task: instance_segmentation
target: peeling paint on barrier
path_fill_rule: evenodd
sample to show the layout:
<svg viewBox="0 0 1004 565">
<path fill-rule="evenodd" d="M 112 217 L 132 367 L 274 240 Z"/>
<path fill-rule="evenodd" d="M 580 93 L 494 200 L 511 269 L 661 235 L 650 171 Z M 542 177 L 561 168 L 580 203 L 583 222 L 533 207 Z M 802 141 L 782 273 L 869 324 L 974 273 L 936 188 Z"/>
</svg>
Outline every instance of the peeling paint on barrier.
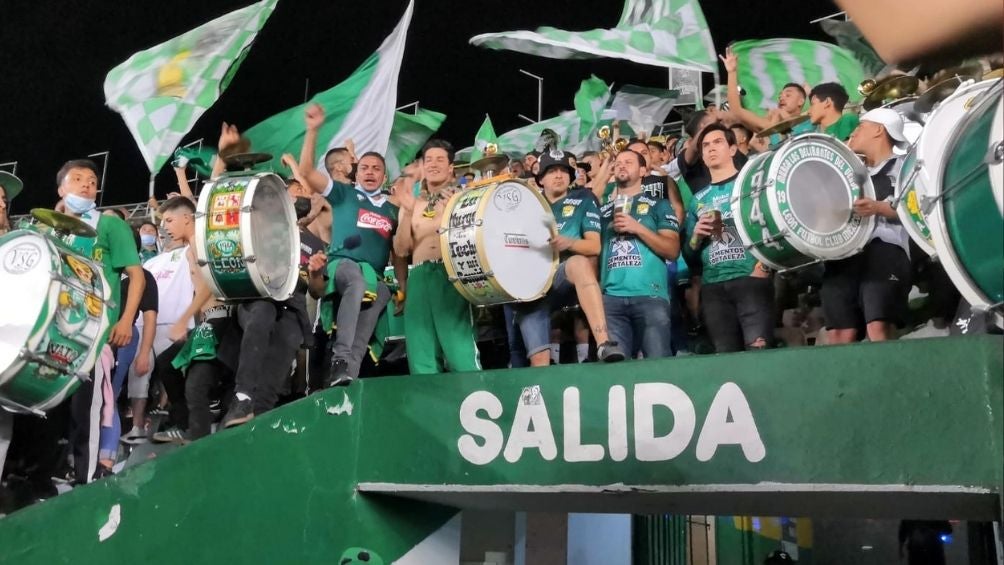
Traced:
<svg viewBox="0 0 1004 565">
<path fill-rule="evenodd" d="M 330 415 L 339 415 L 343 414 L 351 415 L 354 407 L 347 394 L 343 392 L 343 399 L 342 403 L 336 406 L 327 407 L 326 412 Z"/>
<path fill-rule="evenodd" d="M 110 510 L 106 523 L 99 529 L 98 534 L 99 543 L 105 541 L 115 534 L 121 522 L 121 507 L 119 504 L 115 504 Z"/>
</svg>

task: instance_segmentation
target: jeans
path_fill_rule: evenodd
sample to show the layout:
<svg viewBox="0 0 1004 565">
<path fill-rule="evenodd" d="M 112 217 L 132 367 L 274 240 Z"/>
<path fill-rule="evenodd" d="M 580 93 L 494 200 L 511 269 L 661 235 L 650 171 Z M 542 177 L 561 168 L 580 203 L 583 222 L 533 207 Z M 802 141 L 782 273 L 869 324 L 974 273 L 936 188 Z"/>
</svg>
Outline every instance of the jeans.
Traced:
<svg viewBox="0 0 1004 565">
<path fill-rule="evenodd" d="M 657 358 L 671 356 L 670 340 L 671 332 L 671 325 L 669 313 L 669 300 L 657 297 L 620 297 L 604 295 L 603 300 L 607 323 L 607 329 L 611 340 L 617 342 L 629 358 L 633 358 L 637 351 L 641 351 L 645 358 Z"/>
<path fill-rule="evenodd" d="M 712 340 L 717 353 L 736 352 L 742 351 L 762 339 L 764 348 L 770 347 L 773 340 L 774 318 L 773 304 L 774 292 L 772 279 L 747 276 L 721 282 L 702 285 L 701 291 L 701 308 L 709 336 Z"/>
<path fill-rule="evenodd" d="M 381 282 L 377 284 L 376 299 L 364 308 L 362 302 L 367 286 L 359 264 L 350 260 L 341 260 L 337 266 L 334 279 L 336 290 L 340 297 L 336 317 L 337 328 L 332 345 L 333 358 L 347 361 L 349 375 L 353 378 L 358 377 L 363 359 L 380 316 L 384 311 L 391 298 L 389 289 Z"/>
<path fill-rule="evenodd" d="M 527 352 L 523 340 L 522 334 L 519 328 L 515 323 L 515 311 L 512 304 L 504 304 L 503 309 L 505 320 L 509 351 L 509 364 L 510 368 L 521 368 L 529 366 Z"/>
<path fill-rule="evenodd" d="M 578 303 L 574 285 L 567 278 L 565 272 L 565 262 L 559 264 L 551 287 L 546 296 L 536 301 L 525 303 L 518 303 L 513 305 L 515 327 L 519 332 L 522 338 L 523 350 L 527 359 L 537 353 L 549 349 L 551 341 L 551 312 L 565 305 Z"/>
<path fill-rule="evenodd" d="M 136 354 L 140 339 L 140 330 L 134 327 L 132 338 L 129 344 L 118 349 L 116 356 L 116 364 L 112 374 L 113 402 L 113 418 L 111 427 L 100 426 L 99 459 L 107 459 L 114 460 L 117 454 L 119 439 L 121 435 L 121 422 L 118 409 L 118 399 L 123 385 Z"/>
<path fill-rule="evenodd" d="M 194 440 L 207 436 L 211 432 L 212 417 L 210 406 L 216 391 L 221 385 L 224 379 L 231 376 L 230 371 L 221 363 L 215 360 L 194 361 L 187 369 L 184 386 L 188 417 L 187 427 L 189 439 Z"/>
</svg>

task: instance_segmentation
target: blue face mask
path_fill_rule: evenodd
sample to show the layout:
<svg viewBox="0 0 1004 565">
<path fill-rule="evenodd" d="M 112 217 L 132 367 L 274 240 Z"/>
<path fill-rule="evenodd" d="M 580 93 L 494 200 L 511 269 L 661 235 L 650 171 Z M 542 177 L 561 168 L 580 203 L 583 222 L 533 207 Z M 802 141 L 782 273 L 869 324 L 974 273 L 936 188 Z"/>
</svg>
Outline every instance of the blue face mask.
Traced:
<svg viewBox="0 0 1004 565">
<path fill-rule="evenodd" d="M 95 208 L 95 202 L 93 199 L 89 199 L 72 194 L 69 194 L 64 197 L 64 203 L 69 210 L 74 213 L 79 215 L 87 212 Z"/>
<path fill-rule="evenodd" d="M 157 236 L 149 234 L 141 234 L 141 243 L 143 247 L 149 247 L 151 248 L 156 246 Z"/>
</svg>

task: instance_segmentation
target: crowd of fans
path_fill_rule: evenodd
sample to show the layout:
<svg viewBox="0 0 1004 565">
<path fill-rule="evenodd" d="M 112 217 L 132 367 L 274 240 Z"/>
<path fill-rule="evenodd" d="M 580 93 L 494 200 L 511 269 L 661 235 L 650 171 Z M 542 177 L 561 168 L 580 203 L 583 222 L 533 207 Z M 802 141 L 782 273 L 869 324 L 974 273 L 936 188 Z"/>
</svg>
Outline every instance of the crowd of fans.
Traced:
<svg viewBox="0 0 1004 565">
<path fill-rule="evenodd" d="M 194 250 L 196 199 L 182 162 L 176 162 L 180 189 L 141 221 L 128 220 L 117 209 L 102 212 L 108 219 L 95 220 L 103 266 L 120 307 L 108 312 L 115 360 L 109 389 L 89 383 L 45 419 L 0 411 L 0 463 L 5 479 L 0 512 L 56 494 L 54 481 L 80 484 L 113 474 L 134 446 L 147 442 L 184 444 L 248 421 L 285 402 L 368 375 L 441 372 L 647 358 L 893 338 L 932 317 L 941 329 L 953 315 L 959 297 L 921 252 L 912 249 L 892 207 L 901 159 L 893 149 L 904 144 L 902 117 L 886 108 L 861 115 L 845 111 L 849 95 L 839 84 L 786 85 L 775 109 L 763 117 L 744 107 L 735 80 L 738 61 L 730 53 L 724 58 L 729 80 L 728 109 L 711 106 L 690 115 L 680 135 L 630 139 L 623 150 L 572 154 L 554 146 L 513 158 L 504 173 L 542 192 L 557 222 L 550 242 L 561 258 L 551 289 L 543 300 L 496 307 L 471 306 L 454 288 L 446 274 L 438 231 L 450 195 L 483 178 L 456 162 L 451 143 L 431 139 L 398 179 L 387 179 L 384 157 L 371 151 L 357 156 L 351 142 L 324 155 L 321 168 L 315 166 L 317 132 L 324 119 L 323 109 L 312 105 L 305 112 L 305 139 L 300 157 L 281 157 L 301 239 L 300 281 L 291 299 L 225 302 L 212 295 L 198 268 Z M 861 255 L 792 272 L 774 273 L 750 254 L 738 236 L 730 205 L 736 176 L 750 157 L 785 141 L 781 135 L 757 136 L 752 133 L 802 113 L 808 104 L 809 122 L 792 132 L 819 131 L 848 143 L 869 168 L 877 198 L 855 201 L 855 214 L 878 217 L 879 228 Z M 58 173 L 58 210 L 86 219 L 92 215 L 99 172 L 93 162 L 69 161 Z M 910 311 L 907 300 L 913 284 L 933 298 L 926 316 Z M 235 127 L 224 124 L 218 146 L 222 156 L 244 142 Z M 0 176 L 0 232 L 11 230 L 5 214 L 14 184 Z M 406 355 L 387 329 L 403 319 Z M 96 418 L 95 406 L 115 409 L 112 418 Z M 215 174 L 223 172 L 223 159 L 217 159 Z"/>
</svg>

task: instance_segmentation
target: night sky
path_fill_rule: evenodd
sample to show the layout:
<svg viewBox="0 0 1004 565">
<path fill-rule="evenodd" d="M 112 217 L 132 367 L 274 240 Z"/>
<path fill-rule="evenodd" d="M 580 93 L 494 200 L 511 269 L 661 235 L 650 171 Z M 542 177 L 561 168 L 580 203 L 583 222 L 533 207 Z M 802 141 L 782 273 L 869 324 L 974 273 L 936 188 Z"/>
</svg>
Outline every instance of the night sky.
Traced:
<svg viewBox="0 0 1004 565">
<path fill-rule="evenodd" d="M 0 4 L 0 162 L 19 160 L 17 173 L 26 183 L 25 191 L 13 203 L 12 214 L 55 204 L 55 173 L 64 160 L 110 150 L 104 205 L 137 202 L 146 198 L 149 175 L 138 149 L 119 115 L 104 106 L 103 83 L 106 73 L 133 53 L 151 47 L 232 10 L 251 4 L 251 0 L 176 0 L 168 2 L 105 0 L 3 0 Z M 574 31 L 615 25 L 623 6 L 622 2 L 568 2 L 417 0 L 398 85 L 398 106 L 413 102 L 448 115 L 439 134 L 459 147 L 468 146 L 487 111 L 499 134 L 525 124 L 516 114 L 536 115 L 536 81 L 517 72 L 520 67 L 545 78 L 543 112 L 545 119 L 570 108 L 580 81 L 593 73 L 609 83 L 667 87 L 666 70 L 616 60 L 562 61 L 469 46 L 468 39 L 480 33 L 535 28 L 543 24 Z M 338 84 L 373 52 L 401 18 L 407 0 L 332 1 L 314 0 L 281 0 L 229 88 L 184 140 L 203 138 L 215 146 L 223 119 L 244 129 L 284 109 L 303 102 L 306 78 L 312 94 Z M 782 37 L 828 40 L 810 20 L 838 11 L 831 0 L 812 2 L 785 0 L 703 0 L 702 6 L 719 51 L 731 40 Z M 157 177 L 156 192 L 160 198 L 176 188 L 169 164 Z"/>
</svg>

